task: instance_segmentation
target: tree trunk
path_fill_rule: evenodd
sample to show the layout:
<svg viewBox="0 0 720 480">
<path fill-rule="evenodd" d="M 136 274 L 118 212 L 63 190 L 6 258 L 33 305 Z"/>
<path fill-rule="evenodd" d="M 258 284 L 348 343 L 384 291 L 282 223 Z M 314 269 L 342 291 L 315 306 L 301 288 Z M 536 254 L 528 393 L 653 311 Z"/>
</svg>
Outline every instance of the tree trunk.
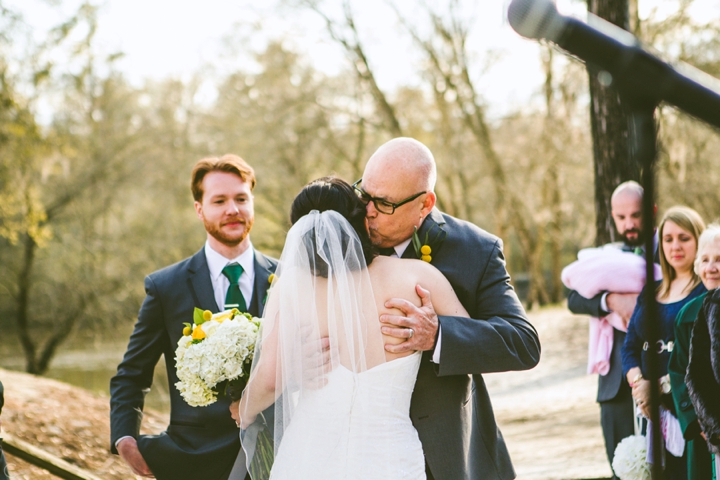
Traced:
<svg viewBox="0 0 720 480">
<path fill-rule="evenodd" d="M 37 245 L 34 239 L 29 234 L 25 234 L 23 244 L 24 248 L 23 267 L 19 274 L 18 283 L 17 310 L 17 321 L 18 333 L 25 356 L 26 364 L 26 371 L 29 373 L 37 374 L 36 353 L 36 347 L 31 337 L 28 322 L 29 297 L 30 289 L 32 284 L 31 277 Z"/>
<path fill-rule="evenodd" d="M 594 157 L 595 179 L 596 245 L 601 245 L 615 240 L 615 230 L 611 214 L 610 198 L 617 185 L 628 180 L 640 181 L 640 166 L 630 157 L 628 141 L 628 116 L 616 89 L 604 78 L 602 83 L 598 77 L 599 69 L 588 65 L 590 93 L 591 101 L 590 110 Z M 588 10 L 602 18 L 626 30 L 630 28 L 629 0 L 588 0 Z"/>
<path fill-rule="evenodd" d="M 544 91 L 546 106 L 546 113 L 543 140 L 543 154 L 549 162 L 543 181 L 543 191 L 544 203 L 550 211 L 551 219 L 547 224 L 548 242 L 550 253 L 550 273 L 551 283 L 549 295 L 552 302 L 559 303 L 563 300 L 563 291 L 561 279 L 561 272 L 562 268 L 561 261 L 563 233 L 562 228 L 563 217 L 559 165 L 560 161 L 557 157 L 557 151 L 554 146 L 555 138 L 558 134 L 557 127 L 559 123 L 557 116 L 553 94 L 555 90 L 553 71 L 553 47 L 544 46 L 541 58 L 545 75 Z"/>
</svg>

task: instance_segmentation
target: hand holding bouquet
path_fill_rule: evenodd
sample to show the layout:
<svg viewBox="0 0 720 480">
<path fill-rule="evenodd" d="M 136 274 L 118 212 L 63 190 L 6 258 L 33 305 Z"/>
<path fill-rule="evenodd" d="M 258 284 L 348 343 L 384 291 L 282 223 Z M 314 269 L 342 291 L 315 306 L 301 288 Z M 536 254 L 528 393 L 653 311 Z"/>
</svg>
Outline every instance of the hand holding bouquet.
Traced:
<svg viewBox="0 0 720 480">
<path fill-rule="evenodd" d="M 227 389 L 239 394 L 246 385 L 254 353 L 260 323 L 260 319 L 234 309 L 214 314 L 195 308 L 193 324 L 185 323 L 183 337 L 179 340 L 175 355 L 177 374 L 180 381 L 175 384 L 185 401 L 192 406 L 207 406 L 217 401 L 217 385 L 228 380 Z"/>
</svg>

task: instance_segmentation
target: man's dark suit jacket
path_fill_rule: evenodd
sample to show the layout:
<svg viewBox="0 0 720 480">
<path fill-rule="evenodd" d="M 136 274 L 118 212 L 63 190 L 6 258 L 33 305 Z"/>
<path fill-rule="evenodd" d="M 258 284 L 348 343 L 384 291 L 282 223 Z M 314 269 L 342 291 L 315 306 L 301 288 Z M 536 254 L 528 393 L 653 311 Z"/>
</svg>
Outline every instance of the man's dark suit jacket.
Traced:
<svg viewBox="0 0 720 480">
<path fill-rule="evenodd" d="M 610 361 L 610 368 L 607 374 L 603 375 L 598 375 L 598 383 L 597 402 L 601 403 L 616 399 L 624 380 L 624 376 L 622 371 L 621 348 L 625 339 L 626 333 L 617 329 L 613 329 L 614 335 Z M 584 314 L 599 318 L 608 315 L 609 312 L 602 310 L 601 305 L 601 301 L 602 293 L 590 299 L 583 297 L 576 291 L 570 291 L 568 298 L 568 307 L 570 311 L 576 314 Z"/>
<path fill-rule="evenodd" d="M 598 385 L 597 402 L 601 403 L 616 399 L 624 382 L 624 376 L 622 371 L 621 348 L 625 339 L 626 333 L 617 329 L 613 329 L 614 335 L 610 363 L 610 369 L 607 374 L 598 376 Z M 568 308 L 572 313 L 588 315 L 599 318 L 608 315 L 609 312 L 604 311 L 601 307 L 601 301 L 602 293 L 590 299 L 584 297 L 575 291 L 570 291 L 568 295 Z M 623 244 L 619 244 L 619 248 L 623 251 L 629 252 L 633 252 L 633 247 Z M 655 254 L 657 260 L 657 250 Z"/>
<path fill-rule="evenodd" d="M 442 331 L 440 364 L 431 363 L 432 351 L 424 352 L 412 399 L 410 413 L 422 443 L 427 463 L 436 480 L 480 480 L 513 479 L 515 475 L 505 443 L 496 424 L 489 396 L 481 373 L 531 369 L 538 363 L 540 355 L 539 339 L 512 287 L 505 266 L 501 240 L 472 224 L 449 216 L 434 209 L 426 218 L 419 231 L 420 240 L 424 239 L 427 231 L 437 224 L 447 233 L 447 238 L 432 253 L 432 264 L 446 276 L 471 318 L 440 316 L 439 320 Z M 412 243 L 403 254 L 403 258 L 416 258 Z"/>
<path fill-rule="evenodd" d="M 177 343 L 182 335 L 183 322 L 192 322 L 194 307 L 217 312 L 219 308 L 216 303 L 204 248 L 191 257 L 150 275 L 145 279 L 146 297 L 141 309 L 125 355 L 110 385 L 111 397 L 111 451 L 116 454 L 115 442 L 127 435 L 137 438 L 139 451 L 158 480 L 227 479 L 237 456 L 240 446 L 238 430 L 229 413 L 230 399 L 221 394 L 217 402 L 206 407 L 191 407 L 182 398 L 175 385 L 178 381 L 174 360 Z M 158 435 L 139 435 L 144 398 L 152 383 L 154 369 L 161 355 L 164 355 L 168 377 L 171 402 L 170 423 L 166 431 Z M 254 294 L 249 306 L 249 312 L 257 317 L 261 314 L 270 276 L 278 263 L 255 250 Z"/>
</svg>

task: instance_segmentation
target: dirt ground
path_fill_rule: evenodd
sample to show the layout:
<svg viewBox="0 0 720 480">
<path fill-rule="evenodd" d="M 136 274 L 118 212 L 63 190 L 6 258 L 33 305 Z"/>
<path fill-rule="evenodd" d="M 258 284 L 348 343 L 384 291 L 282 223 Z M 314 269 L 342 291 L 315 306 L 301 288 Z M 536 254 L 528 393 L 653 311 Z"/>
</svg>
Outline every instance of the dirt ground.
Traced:
<svg viewBox="0 0 720 480">
<path fill-rule="evenodd" d="M 530 316 L 540 335 L 543 351 L 539 366 L 529 371 L 486 375 L 486 379 L 498 421 L 511 454 L 519 479 L 548 480 L 610 478 L 610 470 L 606 460 L 599 422 L 599 410 L 595 400 L 597 379 L 586 374 L 587 318 L 571 315 L 566 309 L 557 307 L 531 312 Z M 109 399 L 57 381 L 1 369 L 0 377 L 5 387 L 6 406 L 3 410 L 2 425 L 4 431 L 42 448 L 104 479 L 130 479 L 135 478 L 118 457 L 109 453 Z M 16 458 L 8 456 L 9 468 L 13 479 L 41 480 L 55 477 Z M 143 425 L 144 432 L 155 433 L 163 430 L 167 422 L 167 417 L 151 411 L 146 414 Z"/>
<path fill-rule="evenodd" d="M 588 317 L 572 315 L 566 308 L 554 307 L 528 313 L 541 338 L 542 353 L 539 366 L 529 371 L 485 375 L 498 423 L 508 446 L 519 479 L 538 480 L 591 479 L 610 478 L 612 474 L 606 457 L 600 422 L 599 408 L 595 400 L 597 389 L 597 376 L 586 374 L 587 361 Z"/>
</svg>

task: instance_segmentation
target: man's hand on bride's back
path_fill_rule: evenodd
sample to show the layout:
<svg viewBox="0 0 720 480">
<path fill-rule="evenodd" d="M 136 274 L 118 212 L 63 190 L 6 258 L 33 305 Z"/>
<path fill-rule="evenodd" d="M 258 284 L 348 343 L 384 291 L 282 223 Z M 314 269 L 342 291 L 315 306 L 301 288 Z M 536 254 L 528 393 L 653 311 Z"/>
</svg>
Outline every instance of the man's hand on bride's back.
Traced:
<svg viewBox="0 0 720 480">
<path fill-rule="evenodd" d="M 331 354 L 329 336 L 317 338 L 313 335 L 306 335 L 302 333 L 303 339 L 302 343 L 303 357 L 303 376 L 302 383 L 305 388 L 314 389 L 318 389 L 324 387 L 327 383 L 327 374 L 332 371 L 333 365 Z"/>
<path fill-rule="evenodd" d="M 419 307 L 404 299 L 392 298 L 385 302 L 385 307 L 390 309 L 394 308 L 400 311 L 402 315 L 384 314 L 380 316 L 381 328 L 383 334 L 405 340 L 397 344 L 386 343 L 385 348 L 388 352 L 397 354 L 412 351 L 425 351 L 434 349 L 438 326 L 438 318 L 432 303 L 430 292 L 416 284 L 416 291 L 423 304 Z"/>
</svg>

